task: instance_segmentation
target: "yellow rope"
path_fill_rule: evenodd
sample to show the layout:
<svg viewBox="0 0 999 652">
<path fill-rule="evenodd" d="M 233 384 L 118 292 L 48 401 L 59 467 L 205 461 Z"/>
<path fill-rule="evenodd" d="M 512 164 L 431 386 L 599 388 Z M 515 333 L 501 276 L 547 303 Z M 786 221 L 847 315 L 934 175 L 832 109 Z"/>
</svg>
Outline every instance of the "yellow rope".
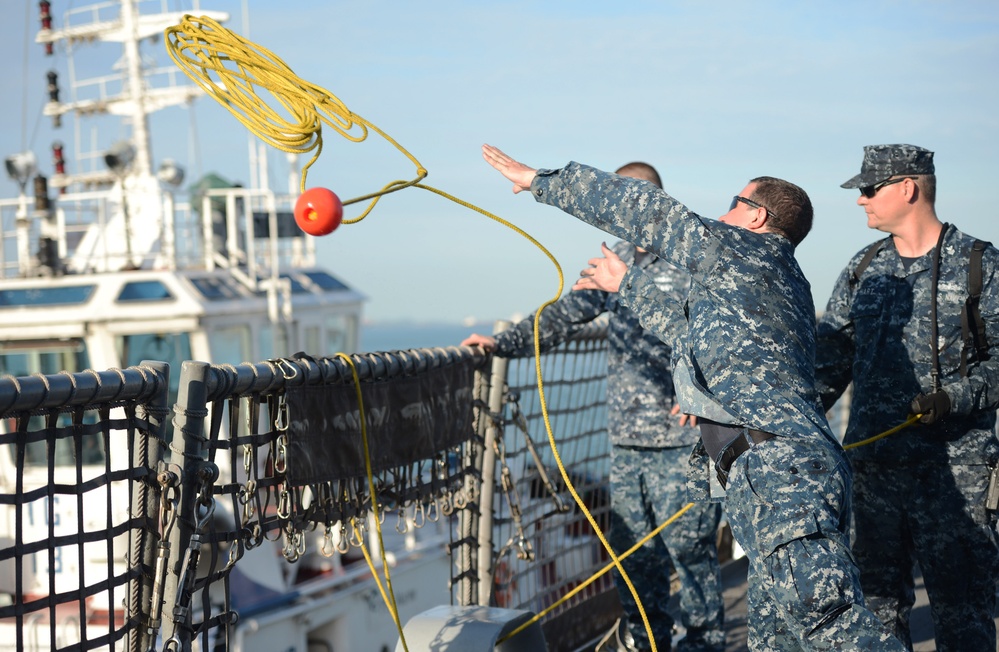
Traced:
<svg viewBox="0 0 999 652">
<path fill-rule="evenodd" d="M 614 567 L 614 562 L 605 566 L 564 596 L 529 620 L 497 641 L 497 643 L 501 643 L 511 638 L 539 620 L 583 590 Z M 629 557 L 643 545 L 658 534 L 695 505 L 691 501 L 618 557 L 619 561 Z M 869 444 L 898 432 L 916 422 L 923 414 L 912 415 L 906 422 L 865 440 L 844 446 L 846 450 Z"/>
<path fill-rule="evenodd" d="M 615 562 L 610 562 L 582 583 L 574 588 L 556 602 L 498 640 L 497 644 L 504 642 L 524 630 L 573 597 L 615 567 Z M 693 507 L 694 503 L 690 502 L 618 557 L 619 560 L 623 560 L 633 554 L 647 542 L 662 531 L 666 527 L 674 522 L 687 511 Z M 650 632 L 650 642 L 655 645 L 653 640 Z"/>
<path fill-rule="evenodd" d="M 872 443 L 879 440 L 896 433 L 918 421 L 924 415 L 920 414 L 910 416 L 905 422 L 886 431 L 867 439 L 844 446 L 844 450 L 848 450 Z"/>
<path fill-rule="evenodd" d="M 164 33 L 168 54 L 179 68 L 264 142 L 284 152 L 303 154 L 316 150 L 302 169 L 300 191 L 305 192 L 309 167 L 317 161 L 323 147 L 322 124 L 328 125 L 349 141 L 360 142 L 366 139 L 370 129 L 392 144 L 416 166 L 416 177 L 409 181 L 398 180 L 390 182 L 378 191 L 343 201 L 347 205 L 371 199 L 371 203 L 356 219 L 344 220 L 344 224 L 356 223 L 369 214 L 381 196 L 414 185 L 427 176 L 427 171 L 414 156 L 376 126 L 351 111 L 337 98 L 326 90 L 300 78 L 273 52 L 245 39 L 206 16 L 196 17 L 186 14 L 178 25 L 167 28 Z M 268 91 L 291 116 L 287 118 L 258 97 L 257 89 Z"/>
<path fill-rule="evenodd" d="M 343 201 L 343 205 L 372 200 L 359 217 L 343 221 L 344 225 L 356 223 L 368 215 L 383 195 L 413 186 L 428 190 L 489 217 L 514 230 L 535 244 L 555 265 L 559 278 L 558 293 L 537 310 L 534 324 L 536 367 L 541 408 L 550 446 L 564 482 L 621 575 L 635 600 L 651 641 L 651 627 L 638 594 L 603 533 L 571 483 L 558 452 L 551 426 L 542 381 L 538 326 L 542 311 L 559 299 L 564 285 L 564 278 L 557 260 L 535 239 L 505 220 L 439 190 L 420 183 L 428 174 L 419 161 L 394 140 L 374 125 L 351 111 L 329 91 L 301 79 L 274 53 L 241 37 L 209 18 L 185 15 L 179 24 L 165 30 L 166 49 L 178 67 L 263 141 L 282 151 L 298 154 L 314 152 L 302 171 L 301 192 L 305 191 L 308 170 L 322 152 L 322 127 L 324 123 L 352 142 L 366 140 L 369 128 L 391 143 L 416 166 L 416 177 L 409 181 L 393 181 L 378 191 Z M 262 101 L 257 93 L 258 89 L 267 90 L 292 117 L 286 118 Z M 393 611 L 393 617 L 399 627 L 397 612 Z"/>
<path fill-rule="evenodd" d="M 534 238 L 508 221 L 433 187 L 420 183 L 429 174 L 416 158 L 381 129 L 348 109 L 345 104 L 325 89 L 301 79 L 274 53 L 237 35 L 210 18 L 186 15 L 179 24 L 165 30 L 167 50 L 176 65 L 264 142 L 282 151 L 299 154 L 315 151 L 302 170 L 300 191 L 305 192 L 308 170 L 323 151 L 322 125 L 326 124 L 351 142 L 362 142 L 372 130 L 392 144 L 417 167 L 414 180 L 394 180 L 377 191 L 342 201 L 344 206 L 371 200 L 357 218 L 343 220 L 344 225 L 359 222 L 369 214 L 382 196 L 411 186 L 427 190 L 484 215 L 517 232 L 541 250 L 555 266 L 560 279 L 556 296 L 541 305 L 535 314 L 534 335 L 536 370 L 542 414 L 551 449 L 564 482 L 610 557 L 612 562 L 557 602 L 505 637 L 509 639 L 573 596 L 612 568 L 617 568 L 635 600 L 654 649 L 655 644 L 643 605 L 621 562 L 692 506 L 688 504 L 621 556 L 616 555 L 571 482 L 559 454 L 550 422 L 544 390 L 540 358 L 539 323 L 542 312 L 560 298 L 564 285 L 564 275 L 555 257 Z M 395 602 L 379 524 L 377 530 L 389 600 L 362 540 L 362 550 L 407 650 Z M 343 354 L 337 354 L 350 364 L 357 389 L 373 515 L 379 523 L 358 377 L 351 360 Z M 895 433 L 916 422 L 921 415 L 915 415 L 904 423 L 867 440 L 844 446 L 846 450 L 869 444 Z M 291 121 L 261 101 L 256 89 L 267 90 L 291 116 Z"/>
<path fill-rule="evenodd" d="M 605 566 L 564 596 L 529 620 L 497 641 L 497 643 L 501 643 L 511 638 L 542 618 L 583 590 L 614 567 L 614 562 Z M 683 507 L 617 558 L 623 560 L 629 557 L 643 545 L 658 534 L 695 505 L 692 501 Z M 905 422 L 899 425 L 868 439 L 844 446 L 844 449 L 850 449 L 869 444 L 898 432 L 916 422 L 922 415 L 918 414 L 912 416 Z"/>
<path fill-rule="evenodd" d="M 371 501 L 372 517 L 375 524 L 385 580 L 384 588 L 373 562 L 358 530 L 355 519 L 351 519 L 353 533 L 360 543 L 360 547 L 381 595 L 397 628 L 404 651 L 409 652 L 403 633 L 403 628 L 398 613 L 397 603 L 391 581 L 388 561 L 386 557 L 377 502 L 377 493 L 373 478 L 362 394 L 360 380 L 353 361 L 347 354 L 337 352 L 336 357 L 345 361 L 351 369 L 358 405 L 360 426 L 364 451 L 366 472 Z"/>
</svg>

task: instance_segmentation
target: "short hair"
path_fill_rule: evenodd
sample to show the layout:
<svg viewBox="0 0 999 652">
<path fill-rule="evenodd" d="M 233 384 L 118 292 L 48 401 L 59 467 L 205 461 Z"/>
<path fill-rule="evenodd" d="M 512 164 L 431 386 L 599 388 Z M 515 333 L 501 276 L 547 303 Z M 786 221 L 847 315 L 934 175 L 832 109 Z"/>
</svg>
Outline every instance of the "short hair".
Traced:
<svg viewBox="0 0 999 652">
<path fill-rule="evenodd" d="M 662 187 L 661 178 L 653 166 L 643 162 L 631 162 L 617 169 L 616 174 L 635 178 L 651 182 L 661 189 Z"/>
<path fill-rule="evenodd" d="M 813 208 L 807 193 L 797 185 L 778 178 L 763 176 L 750 180 L 757 185 L 750 198 L 766 208 L 768 213 L 767 228 L 771 231 L 783 235 L 796 246 L 804 239 L 811 229 L 813 218 Z"/>
<path fill-rule="evenodd" d="M 923 200 L 927 202 L 931 206 L 935 205 L 936 193 L 936 178 L 935 174 L 925 174 L 923 175 L 914 175 L 916 184 L 922 196 Z"/>
</svg>

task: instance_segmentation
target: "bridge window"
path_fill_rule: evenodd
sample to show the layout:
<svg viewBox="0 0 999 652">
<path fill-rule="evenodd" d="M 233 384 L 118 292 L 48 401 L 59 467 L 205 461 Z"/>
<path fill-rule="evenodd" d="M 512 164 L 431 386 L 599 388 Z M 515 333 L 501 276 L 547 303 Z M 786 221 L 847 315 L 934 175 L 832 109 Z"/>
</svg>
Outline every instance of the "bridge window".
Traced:
<svg viewBox="0 0 999 652">
<path fill-rule="evenodd" d="M 0 290 L 0 307 L 32 307 L 80 304 L 87 302 L 93 294 L 95 285 L 79 285 L 77 286 L 47 287 L 37 287 L 18 289 Z"/>
<path fill-rule="evenodd" d="M 126 282 L 117 298 L 117 302 L 148 301 L 159 301 L 172 299 L 173 297 L 167 287 L 160 280 L 145 280 L 147 281 Z"/>
</svg>

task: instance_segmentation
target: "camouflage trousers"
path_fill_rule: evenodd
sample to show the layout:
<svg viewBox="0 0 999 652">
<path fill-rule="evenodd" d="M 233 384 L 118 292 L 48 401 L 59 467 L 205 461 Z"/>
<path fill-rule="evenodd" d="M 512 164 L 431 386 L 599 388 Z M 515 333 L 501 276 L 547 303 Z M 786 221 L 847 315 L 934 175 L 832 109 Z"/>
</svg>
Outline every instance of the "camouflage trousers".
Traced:
<svg viewBox="0 0 999 652">
<path fill-rule="evenodd" d="M 857 568 L 848 546 L 851 476 L 844 453 L 838 446 L 817 433 L 813 441 L 777 437 L 751 447 L 733 462 L 726 491 L 726 511 L 736 539 L 745 550 L 749 566 L 747 607 L 749 650 L 785 651 L 808 650 L 880 650 L 901 652 L 905 647 L 891 635 L 874 614 L 865 607 Z"/>
<path fill-rule="evenodd" d="M 670 595 L 670 571 L 673 566 L 678 574 L 680 620 L 687 633 L 676 650 L 723 652 L 724 648 L 723 604 L 716 540 L 721 511 L 720 503 L 696 503 L 693 507 L 624 561 L 623 565 L 637 591 L 649 621 L 659 650 L 670 650 L 674 619 L 667 611 Z M 665 449 L 611 446 L 611 522 L 608 539 L 615 552 L 623 553 L 688 503 L 685 478 L 689 448 L 663 448 Z M 650 649 L 648 636 L 634 599 L 619 574 L 615 572 L 614 577 L 624 610 L 627 627 L 639 649 Z"/>
<path fill-rule="evenodd" d="M 958 465 L 932 464 L 903 466 L 858 461 L 854 463 L 854 549 L 868 606 L 912 650 L 909 621 L 914 599 L 913 568 L 918 562 L 930 603 L 937 650 L 944 652 L 995 652 L 996 646 L 995 609 L 999 551 L 993 517 L 984 507 L 989 470 L 986 465 Z"/>
</svg>

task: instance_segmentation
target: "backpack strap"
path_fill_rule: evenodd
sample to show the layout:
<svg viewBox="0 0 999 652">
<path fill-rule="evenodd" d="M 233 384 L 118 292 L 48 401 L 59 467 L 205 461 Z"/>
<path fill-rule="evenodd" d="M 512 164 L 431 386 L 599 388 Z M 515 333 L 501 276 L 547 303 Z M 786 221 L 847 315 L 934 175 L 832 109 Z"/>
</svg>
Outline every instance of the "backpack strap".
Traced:
<svg viewBox="0 0 999 652">
<path fill-rule="evenodd" d="M 979 361 L 987 359 L 989 346 L 987 341 L 985 324 L 979 309 L 980 298 L 983 287 L 982 268 L 982 262 L 983 252 L 991 243 L 975 239 L 969 256 L 968 289 L 969 294 L 962 309 L 962 334 L 964 345 L 962 349 L 961 364 L 960 370 L 962 377 L 967 377 L 967 354 L 969 349 L 974 348 L 975 358 Z"/>
<path fill-rule="evenodd" d="M 874 243 L 868 247 L 859 263 L 853 271 L 849 281 L 851 290 L 856 286 L 864 272 L 877 254 L 886 241 L 886 239 Z"/>
<path fill-rule="evenodd" d="M 973 349 L 978 362 L 989 358 L 989 344 L 987 340 L 985 323 L 980 313 L 980 299 L 983 288 L 982 260 L 984 252 L 992 243 L 975 239 L 970 251 L 968 275 L 968 296 L 961 313 L 963 346 L 961 355 L 960 372 L 962 377 L 967 377 L 967 369 L 968 351 Z M 851 290 L 858 284 L 863 274 L 887 240 L 887 239 L 871 244 L 852 273 L 849 282 Z"/>
</svg>

